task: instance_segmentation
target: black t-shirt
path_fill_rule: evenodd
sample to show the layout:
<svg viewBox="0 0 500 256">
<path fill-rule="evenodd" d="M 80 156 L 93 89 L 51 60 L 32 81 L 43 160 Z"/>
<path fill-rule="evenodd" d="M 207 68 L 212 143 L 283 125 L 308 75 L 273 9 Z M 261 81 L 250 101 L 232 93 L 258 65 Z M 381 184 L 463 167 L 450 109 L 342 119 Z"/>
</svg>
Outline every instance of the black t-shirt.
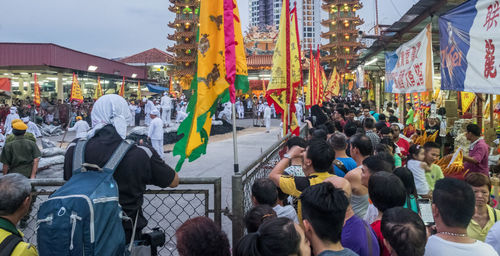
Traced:
<svg viewBox="0 0 500 256">
<path fill-rule="evenodd" d="M 147 221 L 143 216 L 142 212 L 143 196 L 147 185 L 155 185 L 163 188 L 169 186 L 175 177 L 175 171 L 162 160 L 156 151 L 145 146 L 141 146 L 133 145 L 124 157 L 116 169 L 113 176 L 117 183 L 119 190 L 119 202 L 127 216 L 134 219 L 138 210 L 141 209 L 137 226 L 139 230 L 147 225 Z M 103 167 L 109 159 L 122 140 L 112 125 L 108 125 L 97 132 L 94 137 L 89 140 L 86 146 L 84 162 L 97 165 Z M 65 155 L 64 168 L 64 179 L 67 180 L 72 177 L 72 168 L 73 154 L 76 144 L 70 145 Z M 132 229 L 131 221 L 124 223 L 125 229 Z"/>
</svg>

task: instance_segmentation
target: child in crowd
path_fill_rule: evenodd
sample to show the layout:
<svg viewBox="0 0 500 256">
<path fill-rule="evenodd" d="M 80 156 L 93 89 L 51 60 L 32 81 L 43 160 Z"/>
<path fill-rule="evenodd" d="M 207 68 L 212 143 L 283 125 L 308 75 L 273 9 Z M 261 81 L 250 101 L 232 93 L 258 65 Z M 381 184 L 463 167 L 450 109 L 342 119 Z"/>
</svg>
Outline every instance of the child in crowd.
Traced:
<svg viewBox="0 0 500 256">
<path fill-rule="evenodd" d="M 424 162 L 425 155 L 424 152 L 424 148 L 419 145 L 415 145 L 410 146 L 409 153 L 407 167 L 413 174 L 418 195 L 425 196 L 429 195 L 429 186 L 426 179 L 425 175 L 426 171 L 430 171 L 430 168 L 427 163 Z"/>
</svg>

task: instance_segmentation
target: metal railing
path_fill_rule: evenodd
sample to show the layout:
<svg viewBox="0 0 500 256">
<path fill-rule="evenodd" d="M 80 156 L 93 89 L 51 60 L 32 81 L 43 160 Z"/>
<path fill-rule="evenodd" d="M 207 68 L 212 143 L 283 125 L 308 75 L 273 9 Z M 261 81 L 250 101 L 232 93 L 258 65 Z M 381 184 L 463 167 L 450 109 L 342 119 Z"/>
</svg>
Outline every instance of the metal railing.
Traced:
<svg viewBox="0 0 500 256">
<path fill-rule="evenodd" d="M 200 216 L 204 216 L 212 218 L 219 227 L 221 226 L 221 177 L 196 177 L 194 178 L 180 178 L 180 184 L 178 188 L 158 189 L 147 189 L 144 195 L 143 213 L 149 224 L 142 230 L 146 233 L 157 227 L 164 231 L 166 236 L 166 244 L 158 250 L 158 255 L 178 255 L 176 249 L 175 232 L 178 227 L 188 219 Z M 25 228 L 21 229 L 25 236 L 25 241 L 30 243 L 36 245 L 36 217 L 40 204 L 48 199 L 49 195 L 66 182 L 64 180 L 56 179 L 36 179 L 31 182 L 35 187 L 34 196 L 36 196 L 36 200 L 30 213 L 30 217 Z"/>
<path fill-rule="evenodd" d="M 237 173 L 232 176 L 232 235 L 233 247 L 244 234 L 245 230 L 244 215 L 252 208 L 251 193 L 251 187 L 256 179 L 268 177 L 271 171 L 281 158 L 280 153 L 285 149 L 287 140 L 293 135 L 289 134 L 271 146 L 241 172 Z M 300 130 L 300 137 L 306 137 L 308 132 L 307 125 L 306 123 Z"/>
</svg>

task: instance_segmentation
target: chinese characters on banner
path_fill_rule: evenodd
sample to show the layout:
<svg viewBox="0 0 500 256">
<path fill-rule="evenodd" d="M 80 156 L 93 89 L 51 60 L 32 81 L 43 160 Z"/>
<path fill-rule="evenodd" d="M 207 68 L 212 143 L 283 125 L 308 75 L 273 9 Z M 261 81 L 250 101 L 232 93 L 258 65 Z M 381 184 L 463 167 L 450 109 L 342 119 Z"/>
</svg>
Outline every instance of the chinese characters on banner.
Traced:
<svg viewBox="0 0 500 256">
<path fill-rule="evenodd" d="M 356 87 L 359 88 L 365 88 L 364 74 L 364 69 L 363 65 L 359 65 L 356 70 Z"/>
<path fill-rule="evenodd" d="M 442 78 L 441 89 L 448 90 L 464 91 L 478 93 L 498 94 L 500 89 L 500 68 L 497 49 L 500 41 L 500 8 L 500 4 L 499 0 L 471 0 L 446 13 L 439 18 L 440 36 L 441 74 Z"/>
<path fill-rule="evenodd" d="M 385 84 L 386 92 L 393 93 L 405 93 L 422 92 L 432 90 L 433 68 L 431 24 L 428 24 L 425 29 L 414 38 L 401 46 L 395 52 L 389 52 L 385 54 L 386 68 L 386 75 Z"/>
</svg>

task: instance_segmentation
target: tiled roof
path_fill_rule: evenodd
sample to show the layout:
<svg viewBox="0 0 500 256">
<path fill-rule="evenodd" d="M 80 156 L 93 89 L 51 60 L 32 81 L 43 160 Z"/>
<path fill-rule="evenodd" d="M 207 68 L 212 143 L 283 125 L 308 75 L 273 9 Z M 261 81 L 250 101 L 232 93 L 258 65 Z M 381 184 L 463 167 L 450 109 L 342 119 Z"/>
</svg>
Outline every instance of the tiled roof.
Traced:
<svg viewBox="0 0 500 256">
<path fill-rule="evenodd" d="M 271 55 L 251 55 L 247 57 L 247 65 L 250 67 L 257 67 L 266 66 L 271 67 L 272 65 L 272 60 L 273 56 Z"/>
<path fill-rule="evenodd" d="M 165 63 L 170 62 L 170 60 L 174 58 L 173 56 L 165 52 L 155 48 L 150 49 L 137 54 L 127 57 L 124 58 L 118 61 L 125 63 L 131 63 L 129 64 L 136 63 Z"/>
</svg>

